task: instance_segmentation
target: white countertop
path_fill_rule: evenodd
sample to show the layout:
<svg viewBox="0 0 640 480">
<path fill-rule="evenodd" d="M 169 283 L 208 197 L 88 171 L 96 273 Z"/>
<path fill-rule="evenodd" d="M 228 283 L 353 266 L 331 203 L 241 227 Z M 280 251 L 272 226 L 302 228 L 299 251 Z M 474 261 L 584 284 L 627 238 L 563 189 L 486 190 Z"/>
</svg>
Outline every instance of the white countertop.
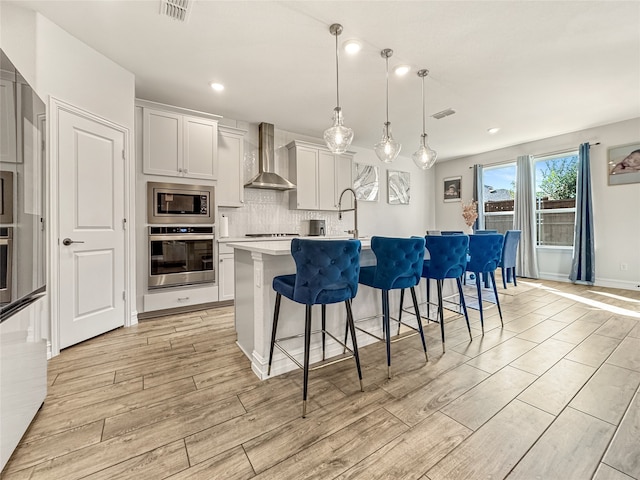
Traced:
<svg viewBox="0 0 640 480">
<path fill-rule="evenodd" d="M 291 255 L 291 243 L 292 237 L 267 237 L 270 240 L 260 239 L 263 241 L 255 241 L 253 238 L 250 242 L 245 240 L 227 243 L 229 247 L 236 249 L 276 256 L 281 255 Z M 346 239 L 351 237 L 315 237 L 293 237 L 294 238 L 300 238 L 322 240 Z M 370 238 L 360 239 L 363 248 L 370 248 Z"/>
<path fill-rule="evenodd" d="M 248 237 L 244 236 L 240 237 L 218 237 L 216 240 L 220 243 L 256 242 L 285 241 L 289 241 L 293 238 L 314 239 L 342 239 L 353 238 L 349 235 L 325 236 L 302 236 L 292 236 L 270 237 L 267 236 L 263 237 Z M 367 236 L 362 238 L 368 238 Z"/>
</svg>

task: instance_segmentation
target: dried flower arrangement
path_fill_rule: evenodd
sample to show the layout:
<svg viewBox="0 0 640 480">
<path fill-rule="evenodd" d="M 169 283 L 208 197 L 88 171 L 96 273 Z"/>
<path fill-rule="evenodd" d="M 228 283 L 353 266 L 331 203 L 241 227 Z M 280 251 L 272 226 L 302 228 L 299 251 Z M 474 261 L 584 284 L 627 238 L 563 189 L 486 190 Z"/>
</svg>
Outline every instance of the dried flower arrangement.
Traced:
<svg viewBox="0 0 640 480">
<path fill-rule="evenodd" d="M 476 220 L 478 216 L 477 207 L 477 202 L 473 200 L 467 204 L 462 201 L 462 215 L 464 219 L 467 226 L 472 226 Z"/>
</svg>

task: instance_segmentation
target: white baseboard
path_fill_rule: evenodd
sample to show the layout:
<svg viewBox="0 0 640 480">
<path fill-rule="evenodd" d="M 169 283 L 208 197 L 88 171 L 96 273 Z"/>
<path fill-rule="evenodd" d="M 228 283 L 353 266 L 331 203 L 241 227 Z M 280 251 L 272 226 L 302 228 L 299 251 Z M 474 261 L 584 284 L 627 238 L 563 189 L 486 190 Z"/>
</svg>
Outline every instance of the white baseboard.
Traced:
<svg viewBox="0 0 640 480">
<path fill-rule="evenodd" d="M 594 286 L 629 290 L 636 291 L 640 291 L 640 282 L 627 281 L 605 278 L 596 277 Z M 540 272 L 539 278 L 543 280 L 549 280 L 568 283 L 572 283 L 568 278 L 568 274 L 560 274 L 556 273 Z"/>
<path fill-rule="evenodd" d="M 596 277 L 595 285 L 598 286 L 621 289 L 636 291 L 640 291 L 640 282 L 626 281 L 604 278 L 600 278 Z"/>
</svg>

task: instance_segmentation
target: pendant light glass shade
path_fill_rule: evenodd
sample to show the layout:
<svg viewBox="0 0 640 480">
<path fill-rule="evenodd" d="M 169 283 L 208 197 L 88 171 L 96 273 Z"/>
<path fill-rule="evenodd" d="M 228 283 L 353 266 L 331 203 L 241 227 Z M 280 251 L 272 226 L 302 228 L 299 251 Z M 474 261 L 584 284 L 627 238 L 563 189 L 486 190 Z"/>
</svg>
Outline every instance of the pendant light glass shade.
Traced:
<svg viewBox="0 0 640 480">
<path fill-rule="evenodd" d="M 400 153 L 401 145 L 393 139 L 390 128 L 390 123 L 386 122 L 383 127 L 383 134 L 380 142 L 374 145 L 374 150 L 379 159 L 385 163 L 390 163 L 394 161 Z"/>
<path fill-rule="evenodd" d="M 423 132 L 421 135 L 420 146 L 416 152 L 411 156 L 414 162 L 420 169 L 427 170 L 433 166 L 437 159 L 437 152 L 432 149 L 428 144 L 428 137 L 425 126 L 426 120 L 425 107 L 424 84 L 424 78 L 428 75 L 429 71 L 425 69 L 418 71 L 418 76 L 422 78 L 422 102 L 423 124 Z"/>
<path fill-rule="evenodd" d="M 324 139 L 327 146 L 332 153 L 339 154 L 345 153 L 353 139 L 353 130 L 343 125 L 342 111 L 340 107 L 336 107 L 334 110 L 333 121 L 334 121 L 333 126 L 324 131 Z"/>
<path fill-rule="evenodd" d="M 338 43 L 338 36 L 342 33 L 343 27 L 339 24 L 332 24 L 329 29 L 331 34 L 335 36 L 336 50 L 336 106 L 334 109 L 333 122 L 333 126 L 324 131 L 324 139 L 327 146 L 332 153 L 337 154 L 344 154 L 352 141 L 354 136 L 353 130 L 343 125 L 343 121 L 342 110 L 339 104 L 339 86 Z"/>
<path fill-rule="evenodd" d="M 389 121 L 389 64 L 389 57 L 393 55 L 393 50 L 389 49 L 385 49 L 381 51 L 381 55 L 386 61 L 386 121 L 383 127 L 383 134 L 381 140 L 374 146 L 374 150 L 379 159 L 385 163 L 390 163 L 394 161 L 400 153 L 401 145 L 393 139 L 391 132 L 391 125 Z"/>
<path fill-rule="evenodd" d="M 427 134 L 425 133 L 421 135 L 421 145 L 417 151 L 411 156 L 415 164 L 421 169 L 426 170 L 432 167 L 436 161 L 437 157 L 437 152 L 431 149 L 427 142 Z"/>
</svg>

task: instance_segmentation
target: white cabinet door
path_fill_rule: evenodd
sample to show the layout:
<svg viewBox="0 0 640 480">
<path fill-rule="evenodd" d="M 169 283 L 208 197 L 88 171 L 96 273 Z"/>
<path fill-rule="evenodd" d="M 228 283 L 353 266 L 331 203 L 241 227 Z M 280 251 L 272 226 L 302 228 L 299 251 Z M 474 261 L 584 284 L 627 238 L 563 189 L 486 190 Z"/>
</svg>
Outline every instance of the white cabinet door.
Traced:
<svg viewBox="0 0 640 480">
<path fill-rule="evenodd" d="M 220 254 L 219 267 L 219 301 L 234 300 L 235 283 L 234 262 L 234 254 Z"/>
<path fill-rule="evenodd" d="M 183 117 L 183 163 L 182 172 L 185 177 L 212 180 L 216 179 L 217 175 L 217 122 L 202 118 L 194 117 Z"/>
<path fill-rule="evenodd" d="M 147 174 L 178 176 L 182 174 L 183 160 L 182 134 L 183 124 L 182 116 L 174 113 L 144 108 L 143 113 L 143 171 Z"/>
<path fill-rule="evenodd" d="M 318 175 L 318 193 L 319 199 L 318 206 L 320 210 L 337 210 L 336 185 L 336 168 L 334 156 L 332 153 L 319 150 Z"/>
<path fill-rule="evenodd" d="M 319 152 L 317 148 L 309 148 L 305 146 L 300 146 L 294 145 L 289 149 L 290 169 L 290 176 L 297 187 L 295 192 L 290 193 L 290 208 L 299 209 L 316 210 L 319 208 L 318 201 L 318 172 Z"/>
<path fill-rule="evenodd" d="M 344 154 L 335 156 L 335 166 L 336 204 L 337 206 L 340 194 L 347 188 L 353 188 L 353 156 Z M 353 208 L 353 196 L 350 191 L 342 196 L 342 209 L 349 209 Z"/>
<path fill-rule="evenodd" d="M 220 125 L 218 128 L 218 172 L 217 201 L 219 206 L 226 207 L 241 207 L 244 203 L 243 172 L 244 149 L 243 142 L 243 137 L 246 131 Z"/>
<path fill-rule="evenodd" d="M 335 155 L 323 146 L 295 140 L 287 145 L 289 152 L 289 174 L 292 180 L 297 186 L 296 191 L 290 193 L 290 209 L 333 211 L 337 211 L 339 195 L 346 188 L 352 187 L 352 177 L 353 151 L 342 155 Z M 348 209 L 353 207 L 352 195 L 344 195 L 342 208 Z"/>
</svg>

